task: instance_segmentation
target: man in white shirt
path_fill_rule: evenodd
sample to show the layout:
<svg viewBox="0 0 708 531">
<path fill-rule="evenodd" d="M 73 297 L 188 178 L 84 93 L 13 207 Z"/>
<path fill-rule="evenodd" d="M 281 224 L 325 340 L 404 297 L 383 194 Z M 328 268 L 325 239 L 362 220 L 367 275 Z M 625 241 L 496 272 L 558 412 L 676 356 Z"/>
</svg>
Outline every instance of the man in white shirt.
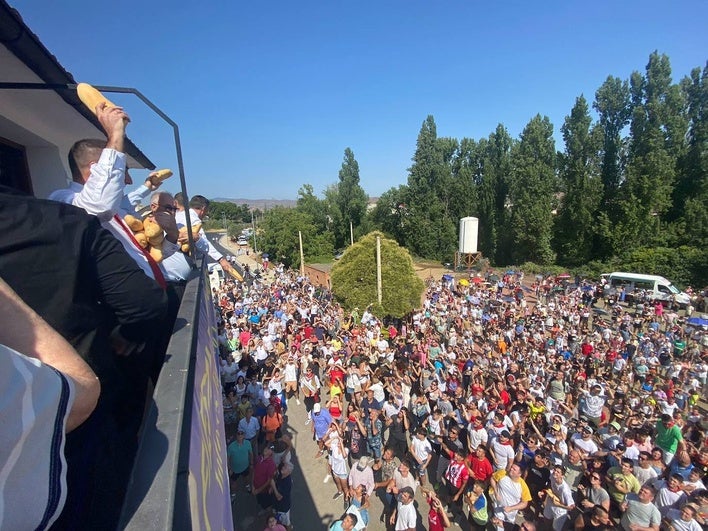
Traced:
<svg viewBox="0 0 708 531">
<path fill-rule="evenodd" d="M 569 485 L 565 482 L 564 477 L 565 470 L 563 466 L 557 465 L 553 467 L 550 479 L 551 491 L 546 498 L 543 514 L 544 518 L 551 521 L 553 530 L 558 531 L 562 530 L 568 518 L 568 513 L 575 508 L 575 503 Z"/>
<path fill-rule="evenodd" d="M 397 507 L 390 518 L 390 524 L 395 525 L 394 529 L 397 531 L 415 531 L 417 527 L 417 512 L 413 503 L 414 499 L 414 493 L 412 487 L 404 487 L 399 491 Z"/>
<path fill-rule="evenodd" d="M 468 428 L 468 447 L 471 451 L 475 451 L 480 444 L 486 445 L 488 441 L 488 433 L 483 424 L 481 417 L 475 417 L 472 422 L 469 423 Z"/>
<path fill-rule="evenodd" d="M 104 228 L 108 229 L 123 246 L 130 256 L 140 267 L 147 276 L 164 283 L 161 272 L 155 262 L 151 260 L 134 239 L 130 230 L 117 216 L 120 210 L 127 177 L 125 147 L 125 129 L 130 119 L 121 107 L 106 107 L 105 102 L 96 106 L 96 116 L 106 132 L 107 140 L 89 139 L 80 140 L 72 146 L 68 157 L 72 181 L 67 188 L 56 190 L 49 195 L 49 199 L 79 207 L 100 220 Z"/>
<path fill-rule="evenodd" d="M 490 447 L 495 471 L 502 470 L 509 470 L 514 461 L 515 453 L 511 439 L 510 433 L 506 430 L 504 430 L 491 442 Z"/>
<path fill-rule="evenodd" d="M 235 270 L 224 256 L 212 245 L 202 227 L 200 227 L 197 238 L 194 243 L 198 255 L 207 256 L 221 265 L 222 269 L 234 278 L 238 280 L 243 280 L 240 274 Z M 189 206 L 190 223 L 193 230 L 195 226 L 202 224 L 202 220 L 207 214 L 210 202 L 204 197 L 200 195 L 195 195 L 190 199 Z M 175 218 L 178 228 L 182 228 L 187 226 L 186 218 L 187 212 L 185 208 L 179 209 L 180 199 L 176 196 L 176 203 L 178 207 Z"/>
<path fill-rule="evenodd" d="M 584 457 L 586 457 L 595 454 L 599 449 L 592 437 L 593 431 L 590 426 L 584 426 L 582 430 L 581 434 L 576 433 L 571 438 L 571 442 L 576 448 L 582 452 Z"/>
</svg>

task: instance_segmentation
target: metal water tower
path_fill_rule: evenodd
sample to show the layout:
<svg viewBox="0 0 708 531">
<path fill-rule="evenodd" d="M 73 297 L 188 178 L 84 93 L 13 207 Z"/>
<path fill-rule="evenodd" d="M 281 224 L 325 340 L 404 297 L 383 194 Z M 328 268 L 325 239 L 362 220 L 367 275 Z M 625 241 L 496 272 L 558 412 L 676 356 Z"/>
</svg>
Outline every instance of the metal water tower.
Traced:
<svg viewBox="0 0 708 531">
<path fill-rule="evenodd" d="M 455 270 L 462 266 L 469 270 L 475 262 L 477 262 L 482 256 L 477 247 L 478 243 L 479 219 L 475 217 L 466 217 L 460 219 L 459 226 L 459 230 L 458 249 L 455 256 Z"/>
</svg>

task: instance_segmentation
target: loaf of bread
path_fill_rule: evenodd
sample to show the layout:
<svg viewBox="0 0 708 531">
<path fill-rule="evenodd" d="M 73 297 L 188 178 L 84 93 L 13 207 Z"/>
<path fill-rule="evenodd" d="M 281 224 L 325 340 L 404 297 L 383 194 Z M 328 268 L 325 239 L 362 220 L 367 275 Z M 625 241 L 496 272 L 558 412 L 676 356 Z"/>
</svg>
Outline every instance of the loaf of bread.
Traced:
<svg viewBox="0 0 708 531">
<path fill-rule="evenodd" d="M 79 83 L 77 86 L 77 94 L 82 102 L 95 114 L 98 105 L 105 102 L 107 107 L 118 107 L 109 100 L 99 91 L 89 84 L 85 83 Z"/>
</svg>

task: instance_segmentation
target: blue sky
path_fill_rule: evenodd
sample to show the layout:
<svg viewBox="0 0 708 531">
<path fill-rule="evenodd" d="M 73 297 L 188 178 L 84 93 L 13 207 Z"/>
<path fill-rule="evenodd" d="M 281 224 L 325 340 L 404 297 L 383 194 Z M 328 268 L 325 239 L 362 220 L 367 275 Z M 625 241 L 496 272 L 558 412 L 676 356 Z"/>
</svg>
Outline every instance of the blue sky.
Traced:
<svg viewBox="0 0 708 531">
<path fill-rule="evenodd" d="M 361 184 L 372 197 L 406 182 L 419 128 L 428 114 L 434 115 L 439 136 L 485 138 L 501 122 L 515 138 L 536 113 L 549 116 L 560 142 L 559 128 L 580 93 L 592 102 L 596 90 L 609 74 L 626 79 L 635 70 L 643 71 L 652 50 L 670 56 L 675 81 L 708 61 L 708 2 L 702 0 L 667 2 L 644 0 L 577 2 L 570 0 L 484 2 L 469 0 L 288 1 L 252 2 L 215 0 L 203 2 L 125 0 L 121 2 L 8 0 L 64 67 L 80 82 L 136 87 L 179 124 L 189 193 L 217 197 L 295 199 L 299 188 L 308 182 L 320 196 L 327 186 L 336 182 L 346 146 L 353 150 L 360 167 Z M 130 137 L 160 167 L 177 168 L 172 131 L 133 96 L 108 96 L 131 114 Z"/>
</svg>

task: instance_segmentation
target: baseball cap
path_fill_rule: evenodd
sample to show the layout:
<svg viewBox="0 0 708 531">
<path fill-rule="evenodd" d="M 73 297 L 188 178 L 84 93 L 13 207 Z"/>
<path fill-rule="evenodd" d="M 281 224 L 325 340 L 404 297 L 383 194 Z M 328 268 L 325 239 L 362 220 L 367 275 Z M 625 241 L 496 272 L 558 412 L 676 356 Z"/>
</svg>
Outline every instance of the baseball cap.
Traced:
<svg viewBox="0 0 708 531">
<path fill-rule="evenodd" d="M 319 403 L 315 403 L 313 407 L 313 412 L 315 413 L 319 413 L 321 410 L 321 404 Z"/>
<path fill-rule="evenodd" d="M 609 424 L 609 425 L 616 429 L 618 432 L 621 428 L 621 427 L 619 423 L 615 421 L 614 421 Z"/>
<path fill-rule="evenodd" d="M 360 471 L 364 469 L 369 465 L 370 461 L 369 457 L 365 456 L 361 456 L 363 457 L 360 457 L 357 464 L 357 467 Z"/>
</svg>

